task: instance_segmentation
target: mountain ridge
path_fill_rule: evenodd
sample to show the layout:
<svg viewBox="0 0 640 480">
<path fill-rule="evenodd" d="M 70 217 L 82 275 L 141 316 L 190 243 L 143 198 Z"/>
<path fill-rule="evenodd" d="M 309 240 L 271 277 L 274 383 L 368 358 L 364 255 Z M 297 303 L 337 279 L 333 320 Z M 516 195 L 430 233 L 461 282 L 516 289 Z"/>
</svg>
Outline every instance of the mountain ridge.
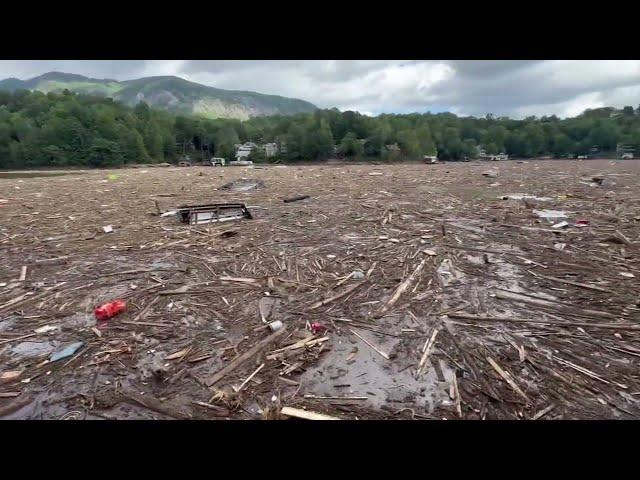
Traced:
<svg viewBox="0 0 640 480">
<path fill-rule="evenodd" d="M 41 91 L 45 93 L 62 91 L 67 89 L 73 92 L 110 97 L 131 106 L 143 101 L 153 107 L 167 110 L 179 114 L 189 114 L 211 118 L 231 118 L 246 120 L 253 117 L 279 114 L 288 115 L 313 112 L 318 108 L 309 102 L 293 98 L 248 91 L 221 89 L 204 85 L 175 76 L 154 76 L 122 81 L 92 78 L 81 75 L 53 71 L 25 80 L 14 78 L 0 79 L 0 90 L 16 91 L 21 89 Z"/>
</svg>

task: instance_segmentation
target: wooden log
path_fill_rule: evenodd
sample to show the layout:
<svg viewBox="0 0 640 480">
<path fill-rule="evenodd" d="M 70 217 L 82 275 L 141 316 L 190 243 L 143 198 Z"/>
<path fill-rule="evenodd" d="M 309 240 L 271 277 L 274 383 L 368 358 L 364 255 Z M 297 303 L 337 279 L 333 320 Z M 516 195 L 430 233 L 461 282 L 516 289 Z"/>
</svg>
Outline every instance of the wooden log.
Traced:
<svg viewBox="0 0 640 480">
<path fill-rule="evenodd" d="M 33 402 L 33 398 L 29 397 L 25 397 L 17 400 L 12 403 L 0 407 L 0 418 L 8 415 L 17 411 Z"/>
<path fill-rule="evenodd" d="M 347 295 L 366 283 L 366 279 L 365 281 L 354 284 L 348 287 L 341 292 L 333 296 L 323 300 L 317 302 L 311 305 L 307 310 L 314 310 L 322 306 L 326 305 Z"/>
<path fill-rule="evenodd" d="M 189 414 L 180 411 L 163 404 L 160 400 L 149 395 L 141 395 L 133 391 L 128 390 L 121 392 L 124 397 L 150 410 L 157 412 L 175 419 L 179 419 L 184 420 L 193 418 Z"/>
<path fill-rule="evenodd" d="M 205 384 L 209 387 L 213 386 L 225 376 L 243 364 L 280 337 L 288 330 L 284 327 L 264 339 L 260 341 L 244 353 L 237 357 L 219 371 L 210 376 L 205 380 Z"/>
<path fill-rule="evenodd" d="M 311 197 L 308 195 L 298 195 L 300 196 L 296 196 L 288 198 L 283 199 L 284 204 L 285 203 L 289 203 L 298 201 L 306 199 Z"/>
<path fill-rule="evenodd" d="M 609 329 L 625 331 L 640 331 L 640 325 L 608 323 L 596 323 L 565 321 L 543 320 L 525 319 L 521 319 L 509 317 L 488 317 L 456 312 L 456 313 L 447 313 L 447 317 L 468 320 L 495 322 L 502 322 L 525 323 L 549 325 L 554 325 L 564 327 L 583 327 Z"/>
<path fill-rule="evenodd" d="M 409 277 L 399 284 L 391 298 L 374 314 L 374 318 L 379 318 L 385 315 L 395 304 L 402 295 L 415 281 L 421 273 L 425 265 L 429 259 L 425 258 L 417 266 Z"/>
</svg>

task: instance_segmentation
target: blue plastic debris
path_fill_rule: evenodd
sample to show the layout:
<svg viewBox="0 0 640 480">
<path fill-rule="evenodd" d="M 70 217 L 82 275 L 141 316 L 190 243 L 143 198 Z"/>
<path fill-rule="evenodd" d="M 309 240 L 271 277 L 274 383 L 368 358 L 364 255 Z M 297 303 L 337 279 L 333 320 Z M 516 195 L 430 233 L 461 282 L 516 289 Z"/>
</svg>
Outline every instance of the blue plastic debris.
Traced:
<svg viewBox="0 0 640 480">
<path fill-rule="evenodd" d="M 63 349 L 53 353 L 50 357 L 49 361 L 53 362 L 68 357 L 72 355 L 83 346 L 83 342 L 77 342 L 68 346 Z"/>
</svg>

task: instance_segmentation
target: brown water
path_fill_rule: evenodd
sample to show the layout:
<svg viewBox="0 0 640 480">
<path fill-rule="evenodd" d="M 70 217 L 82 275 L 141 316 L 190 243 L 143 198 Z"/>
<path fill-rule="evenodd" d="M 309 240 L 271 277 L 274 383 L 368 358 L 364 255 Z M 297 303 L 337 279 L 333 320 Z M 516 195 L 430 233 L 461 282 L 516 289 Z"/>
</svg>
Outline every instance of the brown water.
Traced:
<svg viewBox="0 0 640 480">
<path fill-rule="evenodd" d="M 79 171 L 8 171 L 0 172 L 0 179 L 30 178 L 41 177 L 48 177 L 78 174 L 84 173 L 84 171 L 77 170 Z"/>
</svg>

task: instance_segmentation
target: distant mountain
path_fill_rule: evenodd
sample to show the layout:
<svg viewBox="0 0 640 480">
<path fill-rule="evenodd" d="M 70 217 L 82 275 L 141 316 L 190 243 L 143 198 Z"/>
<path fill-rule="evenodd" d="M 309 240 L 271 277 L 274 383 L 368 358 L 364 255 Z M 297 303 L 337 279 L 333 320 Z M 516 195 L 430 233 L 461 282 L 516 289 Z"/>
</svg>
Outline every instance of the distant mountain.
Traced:
<svg viewBox="0 0 640 480">
<path fill-rule="evenodd" d="M 181 114 L 192 114 L 212 118 L 233 118 L 245 120 L 252 117 L 278 114 L 287 115 L 312 112 L 318 108 L 306 101 L 273 95 L 267 95 L 253 92 L 225 90 L 203 85 L 172 76 L 150 77 L 120 82 L 112 79 L 95 79 L 80 75 L 57 72 L 50 72 L 24 81 L 14 78 L 8 78 L 0 81 L 0 90 L 14 91 L 19 89 L 36 90 L 44 92 L 59 92 L 65 89 L 78 93 L 106 96 L 132 106 L 142 101 L 153 107 L 164 109 Z"/>
</svg>

